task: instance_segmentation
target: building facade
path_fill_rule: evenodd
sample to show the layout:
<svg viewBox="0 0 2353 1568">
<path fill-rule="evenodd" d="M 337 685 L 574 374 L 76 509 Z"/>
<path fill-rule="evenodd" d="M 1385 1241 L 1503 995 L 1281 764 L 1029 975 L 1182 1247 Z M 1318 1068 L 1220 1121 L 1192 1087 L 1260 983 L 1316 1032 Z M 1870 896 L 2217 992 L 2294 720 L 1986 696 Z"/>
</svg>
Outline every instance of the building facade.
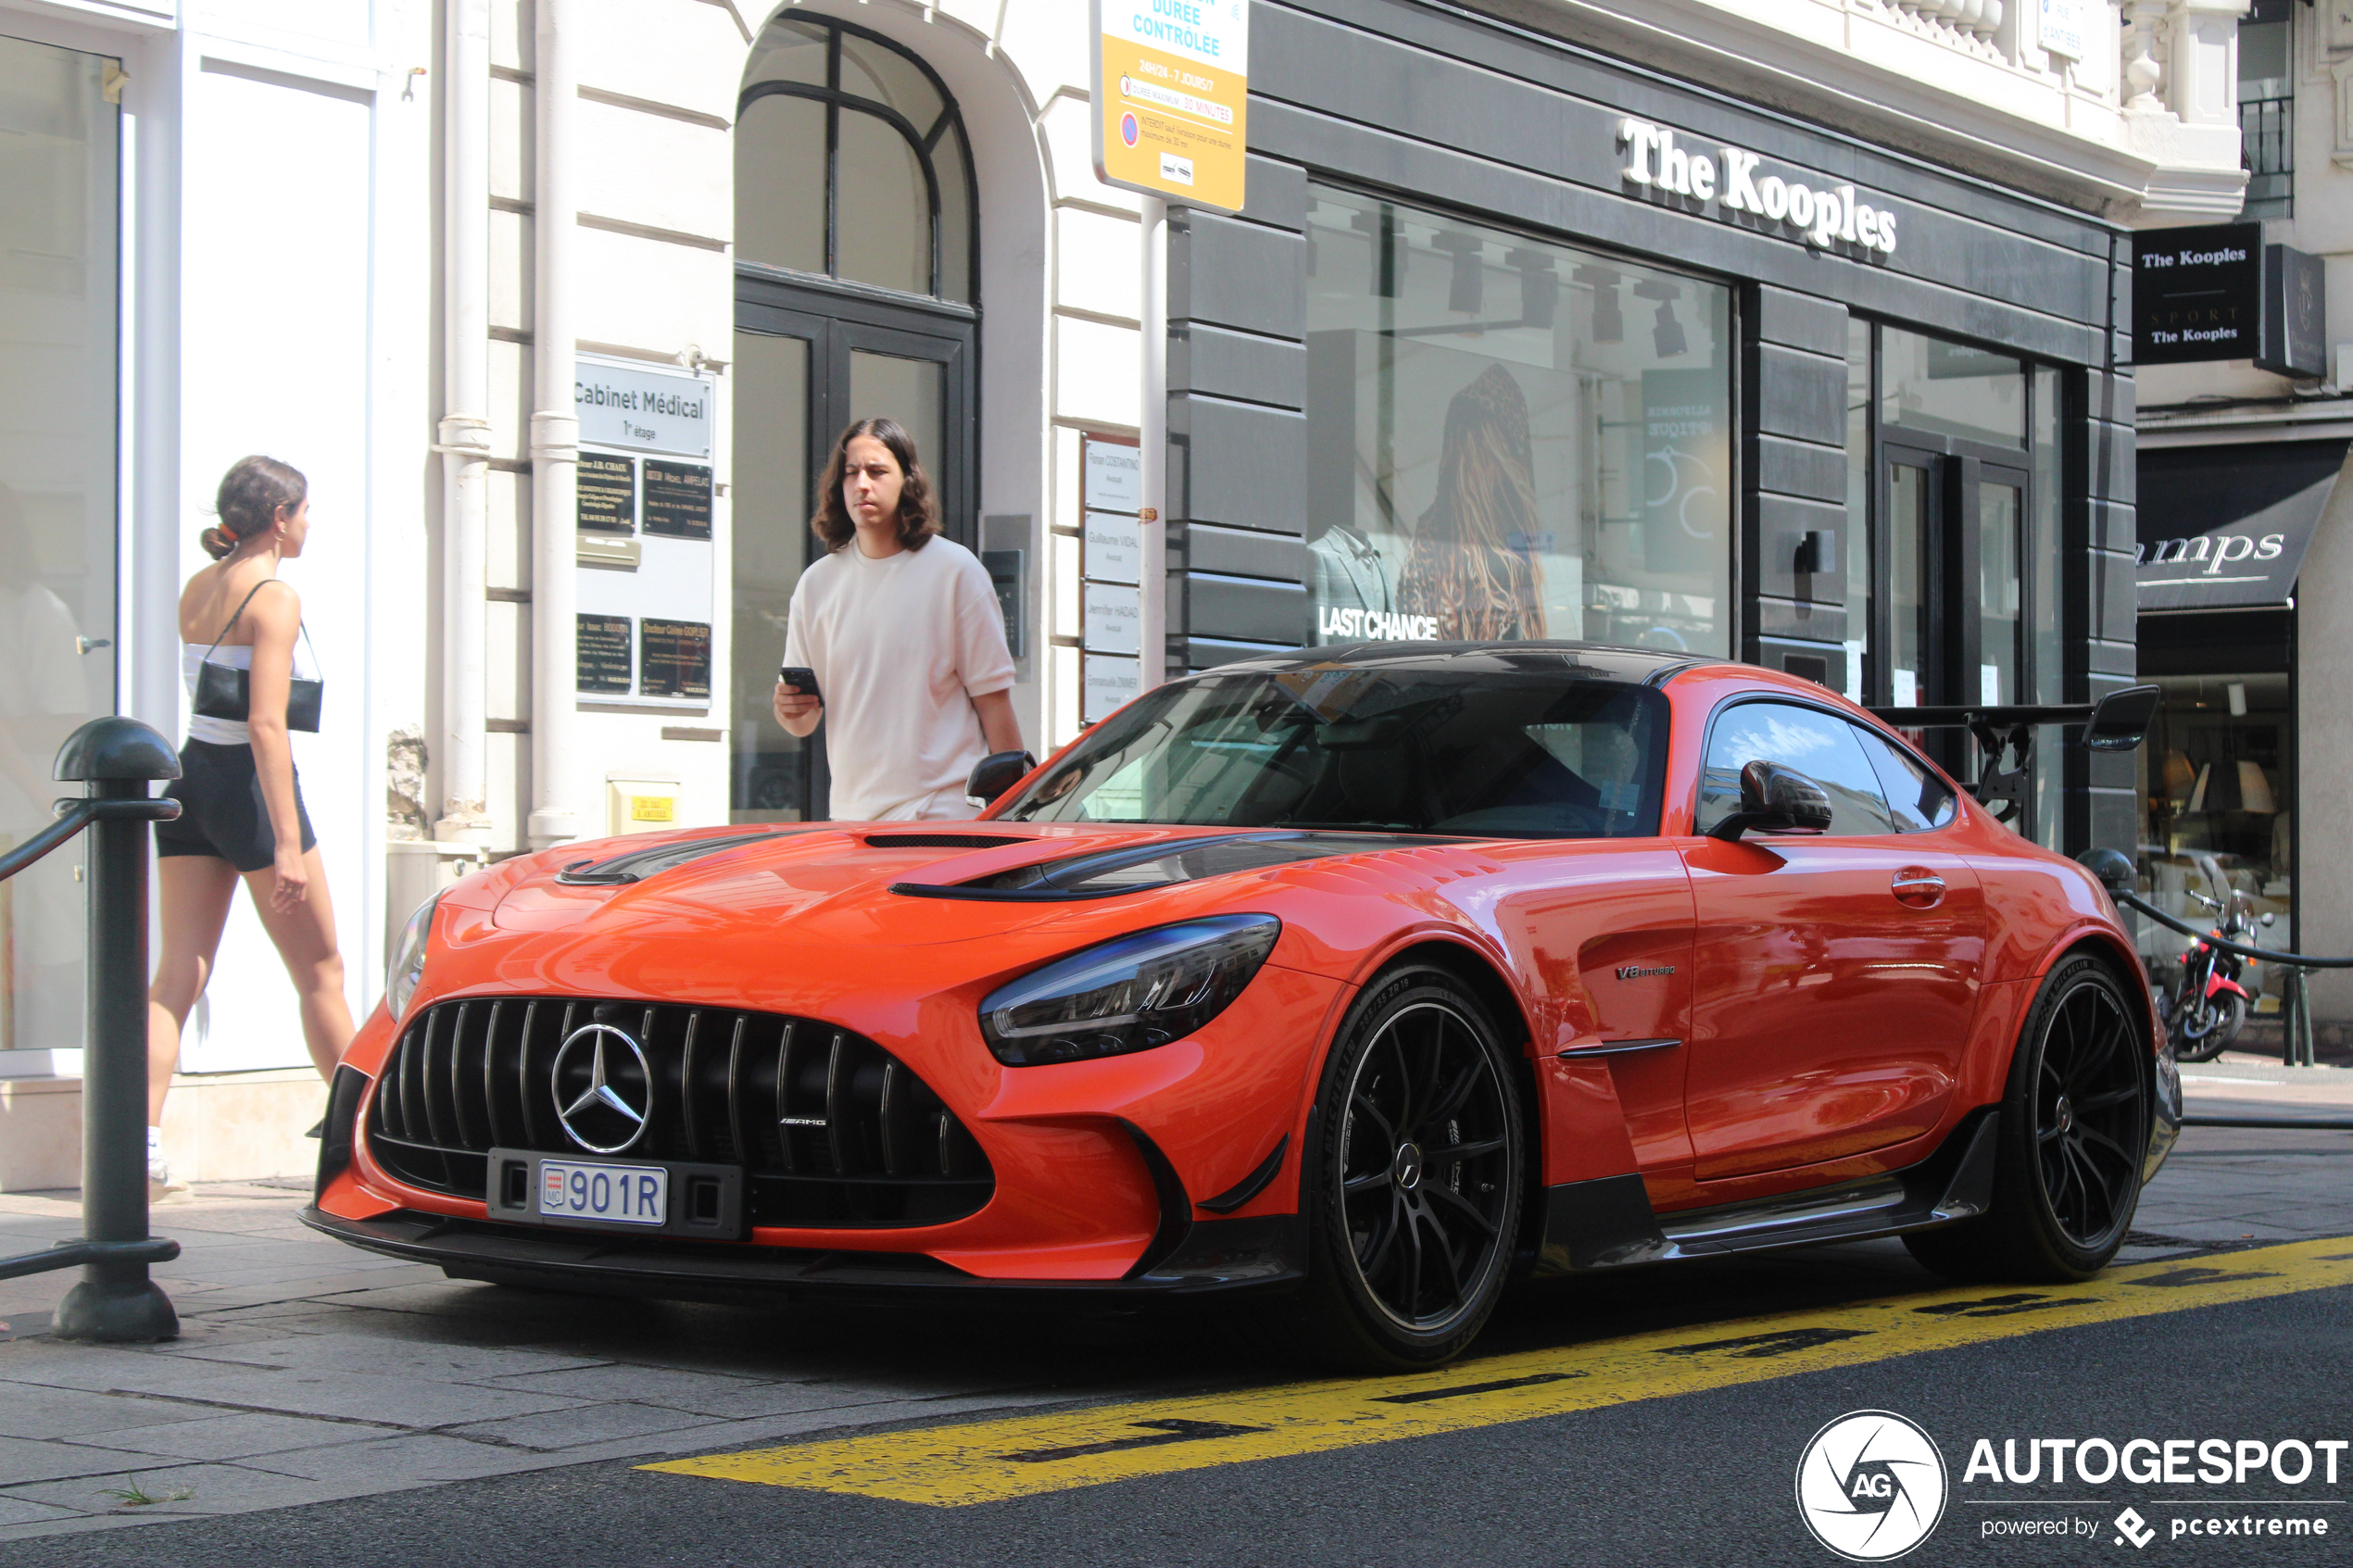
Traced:
<svg viewBox="0 0 2353 1568">
<path fill-rule="evenodd" d="M 660 824 L 790 820 L 825 811 L 824 753 L 767 716 L 791 586 L 811 558 L 810 488 L 844 421 L 888 411 L 918 435 L 954 536 L 982 553 L 1006 606 L 1023 733 L 1042 753 L 1145 684 L 1265 648 L 1366 639 L 1580 637 L 1750 658 L 1872 701 L 2081 699 L 2133 676 L 2134 414 L 2128 318 L 2133 225 L 2227 220 L 2246 199 L 2233 61 L 2239 0 L 1254 0 L 1250 8 L 1247 197 L 1238 213 L 1153 203 L 1096 177 L 1089 8 L 1078 0 L 817 0 L 774 9 L 736 0 L 0 0 L 0 100 L 44 150 L 0 174 L 0 202 L 50 225 L 9 267 L 10 356 L 55 395 L 22 401 L 0 441 L 19 532 L 9 833 L 38 818 L 50 732 L 108 707 L 181 730 L 171 608 L 218 473 L 245 450 L 270 450 L 310 473 L 318 544 L 294 567 L 330 684 L 327 727 L 297 748 L 360 1005 L 373 1004 L 385 936 L 433 879 L 481 858 Z M 241 910 L 184 1059 L 191 1105 L 232 1103 L 295 1159 L 315 1101 L 273 955 Z M 70 1100 L 79 962 L 70 869 L 13 890 L 7 1125 Z M 2133 842 L 2140 799 L 2133 771 L 2049 748 L 2021 829 L 2057 846 Z M 256 1160 L 190 1110 L 166 1128 L 175 1167 L 227 1175 Z"/>
<path fill-rule="evenodd" d="M 2153 895 L 2193 921 L 2206 915 L 2189 895 L 2238 896 L 2274 920 L 2266 945 L 2322 954 L 2353 952 L 2353 889 L 2328 872 L 2352 847 L 2333 809 L 2353 745 L 2334 695 L 2353 673 L 2353 638 L 2334 607 L 2353 580 L 2353 485 L 2342 477 L 2353 434 L 2353 12 L 2271 0 L 2255 0 L 2238 28 L 2234 75 L 2249 180 L 2245 205 L 2223 227 L 2158 231 L 2140 239 L 2143 253 L 2220 255 L 2212 270 L 2248 326 L 2245 342 L 2215 343 L 2182 362 L 2144 364 L 2140 375 L 2139 657 L 2144 672 L 2166 689 L 2167 703 L 2141 762 L 2139 852 Z M 2313 978 L 2314 1014 L 2338 1031 L 2353 1017 L 2353 983 L 2321 972 Z M 2259 1013 L 2278 1007 L 2278 979 L 2259 964 L 2251 975 L 2269 982 Z M 2151 954 L 2169 959 L 2183 939 L 2151 931 Z"/>
</svg>

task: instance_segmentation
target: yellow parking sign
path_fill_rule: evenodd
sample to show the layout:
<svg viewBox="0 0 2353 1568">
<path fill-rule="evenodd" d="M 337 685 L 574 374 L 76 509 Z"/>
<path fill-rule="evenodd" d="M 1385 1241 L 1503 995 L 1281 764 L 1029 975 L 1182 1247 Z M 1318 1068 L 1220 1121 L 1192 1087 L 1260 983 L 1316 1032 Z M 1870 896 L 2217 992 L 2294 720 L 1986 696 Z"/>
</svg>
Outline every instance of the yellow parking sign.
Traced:
<svg viewBox="0 0 2353 1568">
<path fill-rule="evenodd" d="M 1098 175 L 1107 182 L 1190 206 L 1231 212 L 1244 206 L 1249 0 L 1094 0 L 1096 47 L 1094 61 L 1094 161 Z"/>
</svg>

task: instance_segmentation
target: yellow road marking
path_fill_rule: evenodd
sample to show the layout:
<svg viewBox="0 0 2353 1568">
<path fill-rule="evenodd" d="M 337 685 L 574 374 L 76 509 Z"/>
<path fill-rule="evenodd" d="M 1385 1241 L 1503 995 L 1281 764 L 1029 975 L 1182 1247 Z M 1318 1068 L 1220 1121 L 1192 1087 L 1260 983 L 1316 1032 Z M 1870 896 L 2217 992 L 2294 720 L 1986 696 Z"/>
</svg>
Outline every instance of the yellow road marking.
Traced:
<svg viewBox="0 0 2353 1568">
<path fill-rule="evenodd" d="M 864 1436 L 645 1465 L 648 1470 L 947 1506 L 978 1503 L 1178 1471 L 1401 1439 L 1785 1377 L 2062 1328 L 2353 1285 L 2353 1238 L 2333 1238 L 2183 1261 L 2113 1268 L 2085 1285 L 1957 1289 L 1718 1323 L 1462 1362 L 1438 1373 L 1312 1382 Z"/>
</svg>

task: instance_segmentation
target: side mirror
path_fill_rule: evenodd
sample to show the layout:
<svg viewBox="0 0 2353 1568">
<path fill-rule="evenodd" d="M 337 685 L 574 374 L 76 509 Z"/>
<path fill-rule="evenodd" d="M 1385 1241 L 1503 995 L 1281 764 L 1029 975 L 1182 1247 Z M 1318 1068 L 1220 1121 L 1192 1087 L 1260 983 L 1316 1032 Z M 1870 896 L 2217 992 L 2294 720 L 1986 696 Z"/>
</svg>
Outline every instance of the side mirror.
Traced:
<svg viewBox="0 0 2353 1568">
<path fill-rule="evenodd" d="M 1035 758 L 1027 751 L 1006 751 L 988 755 L 975 765 L 968 776 L 966 793 L 967 803 L 981 807 L 990 806 L 1037 766 Z"/>
<path fill-rule="evenodd" d="M 1828 796 L 1818 784 L 1793 769 L 1761 759 L 1746 763 L 1741 773 L 1742 808 L 1711 828 L 1707 835 L 1731 843 L 1747 831 L 1827 833 L 1833 815 Z"/>
<path fill-rule="evenodd" d="M 2112 897 L 2136 891 L 2138 877 L 2133 859 L 2121 852 L 2109 847 L 2096 847 L 2086 851 L 2078 857 L 2079 863 L 2091 872 Z"/>
<path fill-rule="evenodd" d="M 2081 743 L 2089 750 L 2108 752 L 2129 752 L 2138 748 L 2161 703 L 2161 689 L 2155 685 L 2137 685 L 2112 692 L 2095 704 Z"/>
</svg>

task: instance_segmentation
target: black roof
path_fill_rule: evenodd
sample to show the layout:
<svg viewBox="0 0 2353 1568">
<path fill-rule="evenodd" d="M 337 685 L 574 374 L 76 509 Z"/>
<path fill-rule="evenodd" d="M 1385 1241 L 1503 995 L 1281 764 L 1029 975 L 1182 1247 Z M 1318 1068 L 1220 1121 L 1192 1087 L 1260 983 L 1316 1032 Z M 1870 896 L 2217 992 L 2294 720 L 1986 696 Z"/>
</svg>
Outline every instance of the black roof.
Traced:
<svg viewBox="0 0 2353 1568">
<path fill-rule="evenodd" d="M 1366 642 L 1329 645 L 1267 654 L 1222 665 L 1201 673 L 1277 673 L 1344 667 L 1365 667 L 1413 671 L 1569 674 L 1579 678 L 1658 685 L 1684 670 L 1725 660 L 1672 651 L 1616 646 L 1567 640 L 1500 642 Z"/>
</svg>

